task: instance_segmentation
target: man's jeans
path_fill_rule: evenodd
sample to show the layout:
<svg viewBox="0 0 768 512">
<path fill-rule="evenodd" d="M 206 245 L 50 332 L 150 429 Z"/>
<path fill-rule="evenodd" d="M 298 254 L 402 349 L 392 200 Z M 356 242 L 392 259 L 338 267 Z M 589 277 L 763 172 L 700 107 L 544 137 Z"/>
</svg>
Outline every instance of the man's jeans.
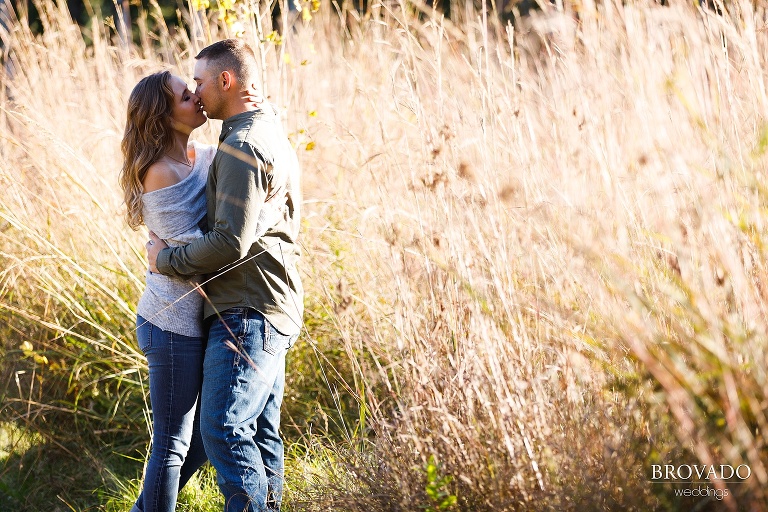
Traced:
<svg viewBox="0 0 768 512">
<path fill-rule="evenodd" d="M 276 511 L 280 509 L 283 483 L 283 443 L 279 433 L 280 413 L 285 381 L 285 356 L 296 337 L 281 334 L 258 311 L 248 308 L 230 308 L 211 324 L 204 362 L 201 415 L 201 427 L 206 451 L 217 472 L 217 480 L 225 499 L 225 512 L 251 512 Z"/>
<path fill-rule="evenodd" d="M 199 410 L 197 405 L 202 383 L 202 371 L 205 339 L 201 337 L 189 337 L 163 330 L 138 315 L 137 322 L 137 340 L 148 361 L 150 397 L 153 421 L 152 451 L 145 472 L 143 490 L 132 510 L 147 512 L 172 512 L 175 508 L 178 492 L 195 472 L 207 459 L 200 433 Z"/>
</svg>

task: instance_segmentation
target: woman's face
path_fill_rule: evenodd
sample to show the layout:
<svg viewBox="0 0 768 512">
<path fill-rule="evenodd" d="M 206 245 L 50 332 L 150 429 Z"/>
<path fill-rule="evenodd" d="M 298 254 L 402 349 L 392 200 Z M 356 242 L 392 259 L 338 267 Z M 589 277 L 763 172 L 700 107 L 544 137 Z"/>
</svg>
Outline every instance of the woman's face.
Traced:
<svg viewBox="0 0 768 512">
<path fill-rule="evenodd" d="M 171 116 L 172 129 L 188 134 L 193 130 L 206 122 L 207 118 L 200 103 L 199 98 L 189 90 L 185 82 L 180 77 L 171 76 L 171 87 L 174 93 L 174 101 Z"/>
</svg>

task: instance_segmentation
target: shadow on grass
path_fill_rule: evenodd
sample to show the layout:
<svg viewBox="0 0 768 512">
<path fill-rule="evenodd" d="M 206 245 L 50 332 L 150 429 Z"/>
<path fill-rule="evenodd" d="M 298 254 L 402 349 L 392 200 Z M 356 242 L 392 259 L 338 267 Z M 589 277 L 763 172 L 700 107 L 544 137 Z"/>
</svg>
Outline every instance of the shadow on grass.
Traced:
<svg viewBox="0 0 768 512">
<path fill-rule="evenodd" d="M 106 446 L 95 448 L 80 446 L 59 445 L 45 441 L 38 436 L 28 434 L 11 423 L 1 423 L 0 428 L 0 510 L 20 512 L 37 512 L 45 510 L 51 512 L 103 510 L 103 505 L 110 497 L 124 493 L 118 483 L 138 479 L 142 468 L 138 452 L 135 460 L 116 453 Z"/>
</svg>

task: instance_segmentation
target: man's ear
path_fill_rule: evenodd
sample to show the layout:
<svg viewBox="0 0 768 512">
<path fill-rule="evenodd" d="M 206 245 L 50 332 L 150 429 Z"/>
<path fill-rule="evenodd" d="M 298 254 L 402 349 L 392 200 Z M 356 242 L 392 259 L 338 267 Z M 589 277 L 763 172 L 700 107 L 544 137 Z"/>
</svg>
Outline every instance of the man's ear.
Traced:
<svg viewBox="0 0 768 512">
<path fill-rule="evenodd" d="M 232 87 L 234 78 L 232 72 L 224 70 L 220 75 L 220 82 L 223 90 L 227 91 Z"/>
</svg>

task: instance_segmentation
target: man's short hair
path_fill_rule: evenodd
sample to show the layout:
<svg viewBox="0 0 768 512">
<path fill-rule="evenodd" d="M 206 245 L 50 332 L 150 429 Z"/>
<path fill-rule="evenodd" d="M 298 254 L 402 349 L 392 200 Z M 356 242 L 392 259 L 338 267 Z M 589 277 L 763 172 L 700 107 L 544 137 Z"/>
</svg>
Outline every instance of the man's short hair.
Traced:
<svg viewBox="0 0 768 512">
<path fill-rule="evenodd" d="M 217 75 L 226 70 L 232 72 L 237 80 L 243 87 L 247 87 L 256 75 L 257 65 L 256 57 L 252 48 L 240 39 L 225 39 L 212 44 L 206 47 L 197 54 L 195 58 L 196 60 L 204 59 L 208 61 L 208 65 L 215 74 Z"/>
</svg>

